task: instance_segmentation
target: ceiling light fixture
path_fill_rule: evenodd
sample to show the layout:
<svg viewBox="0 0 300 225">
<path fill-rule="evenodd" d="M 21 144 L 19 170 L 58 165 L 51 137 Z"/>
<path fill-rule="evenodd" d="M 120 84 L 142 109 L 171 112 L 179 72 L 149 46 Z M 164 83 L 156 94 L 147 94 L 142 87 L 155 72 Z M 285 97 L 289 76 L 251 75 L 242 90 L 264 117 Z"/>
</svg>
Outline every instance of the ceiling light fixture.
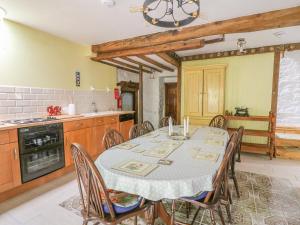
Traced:
<svg viewBox="0 0 300 225">
<path fill-rule="evenodd" d="M 0 8 L 0 20 L 4 20 L 3 19 L 6 15 L 7 13 L 5 9 L 1 7 Z"/>
<path fill-rule="evenodd" d="M 149 23 L 156 26 L 170 28 L 180 27 L 189 24 L 199 17 L 200 11 L 200 0 L 145 0 L 143 7 L 139 7 L 143 13 L 144 19 Z"/>
<path fill-rule="evenodd" d="M 245 47 L 247 42 L 246 42 L 245 38 L 239 38 L 237 42 L 237 46 L 240 53 L 245 53 Z"/>
</svg>

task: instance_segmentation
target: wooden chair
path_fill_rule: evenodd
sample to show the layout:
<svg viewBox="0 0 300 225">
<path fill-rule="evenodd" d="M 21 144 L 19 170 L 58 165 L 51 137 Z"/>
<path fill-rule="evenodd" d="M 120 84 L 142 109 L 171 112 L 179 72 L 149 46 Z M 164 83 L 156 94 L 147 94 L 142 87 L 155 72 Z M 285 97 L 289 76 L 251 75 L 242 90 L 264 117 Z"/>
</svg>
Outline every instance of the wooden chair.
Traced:
<svg viewBox="0 0 300 225">
<path fill-rule="evenodd" d="M 233 178 L 235 188 L 236 190 L 237 197 L 240 198 L 240 194 L 239 190 L 238 183 L 235 172 L 235 169 L 236 155 L 239 154 L 241 146 L 242 136 L 243 136 L 244 128 L 242 125 L 241 127 L 239 127 L 238 131 L 234 132 L 231 136 L 229 142 L 233 142 L 235 145 L 234 151 L 232 157 L 230 161 L 230 172 L 229 176 L 232 180 Z"/>
<path fill-rule="evenodd" d="M 160 128 L 164 127 L 169 126 L 169 117 L 164 117 L 160 119 L 159 124 L 159 128 Z M 176 125 L 176 123 L 174 119 L 172 118 L 173 122 L 173 125 Z"/>
<path fill-rule="evenodd" d="M 221 220 L 222 224 L 225 225 L 223 214 L 221 208 L 221 200 L 224 199 L 224 194 L 228 189 L 226 179 L 228 179 L 226 171 L 228 170 L 229 163 L 233 153 L 234 149 L 234 143 L 232 142 L 227 145 L 225 154 L 221 164 L 214 178 L 213 185 L 213 191 L 200 193 L 192 197 L 181 198 L 182 201 L 190 203 L 198 208 L 194 216 L 191 224 L 193 224 L 198 214 L 201 209 L 205 209 L 209 210 L 212 224 L 216 225 L 214 211 L 217 210 Z M 172 201 L 171 214 L 172 218 L 171 220 L 171 224 L 175 224 L 175 201 L 176 200 Z M 230 219 L 231 220 L 230 212 L 227 212 Z"/>
<path fill-rule="evenodd" d="M 133 139 L 143 135 L 147 132 L 143 129 L 145 128 L 140 124 L 135 124 L 137 125 L 133 125 L 130 130 L 129 133 L 129 139 Z"/>
<path fill-rule="evenodd" d="M 144 121 L 142 125 L 143 128 L 146 134 L 147 133 L 154 131 L 154 127 L 150 121 Z"/>
<path fill-rule="evenodd" d="M 123 196 L 122 200 L 131 198 L 137 201 L 130 202 L 130 206 L 120 206 L 116 201 L 112 202 L 109 190 L 107 189 L 103 180 L 93 161 L 89 156 L 81 145 L 77 144 L 72 144 L 71 147 L 79 189 L 83 208 L 81 212 L 83 219 L 83 225 L 87 225 L 89 221 L 95 224 L 115 225 L 131 217 L 135 217 L 134 224 L 137 225 L 137 216 L 141 216 L 145 214 L 147 210 L 149 210 L 150 204 L 146 203 L 144 199 L 136 196 L 121 192 L 116 193 Z"/>
<path fill-rule="evenodd" d="M 124 142 L 124 139 L 121 133 L 114 129 L 108 129 L 105 134 L 103 138 L 102 143 L 104 147 L 105 150 L 110 148 L 116 145 L 120 144 Z"/>
<path fill-rule="evenodd" d="M 226 130 L 227 128 L 227 122 L 226 118 L 222 115 L 218 115 L 214 117 L 213 117 L 209 124 L 210 127 L 214 127 L 224 129 Z"/>
</svg>

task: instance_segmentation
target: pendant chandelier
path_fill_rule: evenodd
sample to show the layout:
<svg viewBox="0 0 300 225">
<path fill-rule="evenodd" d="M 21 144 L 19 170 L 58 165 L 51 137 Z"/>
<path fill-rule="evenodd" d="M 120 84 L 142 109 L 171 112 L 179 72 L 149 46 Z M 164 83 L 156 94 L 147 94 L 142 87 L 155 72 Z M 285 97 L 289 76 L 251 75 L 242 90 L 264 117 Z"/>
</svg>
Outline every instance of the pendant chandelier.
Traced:
<svg viewBox="0 0 300 225">
<path fill-rule="evenodd" d="M 143 7 L 143 15 L 145 20 L 149 23 L 156 26 L 170 28 L 174 28 L 184 26 L 194 21 L 199 15 L 200 9 L 200 5 L 199 0 L 145 0 Z"/>
</svg>

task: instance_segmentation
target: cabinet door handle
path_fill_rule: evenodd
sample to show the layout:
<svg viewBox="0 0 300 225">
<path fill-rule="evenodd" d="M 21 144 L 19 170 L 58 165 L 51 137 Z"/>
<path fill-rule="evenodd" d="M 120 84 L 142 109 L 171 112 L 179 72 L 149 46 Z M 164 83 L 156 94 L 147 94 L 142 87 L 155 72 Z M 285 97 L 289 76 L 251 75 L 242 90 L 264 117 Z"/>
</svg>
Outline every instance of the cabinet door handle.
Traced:
<svg viewBox="0 0 300 225">
<path fill-rule="evenodd" d="M 17 149 L 15 147 L 13 151 L 14 151 L 14 159 L 17 160 L 18 158 Z"/>
</svg>

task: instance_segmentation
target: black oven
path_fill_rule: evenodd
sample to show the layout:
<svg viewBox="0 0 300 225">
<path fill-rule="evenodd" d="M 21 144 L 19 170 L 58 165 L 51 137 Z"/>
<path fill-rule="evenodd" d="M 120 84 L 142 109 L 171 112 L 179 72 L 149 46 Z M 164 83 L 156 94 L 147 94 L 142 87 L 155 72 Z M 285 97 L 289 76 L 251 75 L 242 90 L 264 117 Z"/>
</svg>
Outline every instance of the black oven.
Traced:
<svg viewBox="0 0 300 225">
<path fill-rule="evenodd" d="M 56 123 L 47 125 L 30 127 L 22 128 L 18 129 L 19 144 L 20 152 L 21 172 L 22 182 L 24 183 L 52 172 L 61 168 L 65 166 L 64 149 L 63 127 L 62 123 Z"/>
</svg>

